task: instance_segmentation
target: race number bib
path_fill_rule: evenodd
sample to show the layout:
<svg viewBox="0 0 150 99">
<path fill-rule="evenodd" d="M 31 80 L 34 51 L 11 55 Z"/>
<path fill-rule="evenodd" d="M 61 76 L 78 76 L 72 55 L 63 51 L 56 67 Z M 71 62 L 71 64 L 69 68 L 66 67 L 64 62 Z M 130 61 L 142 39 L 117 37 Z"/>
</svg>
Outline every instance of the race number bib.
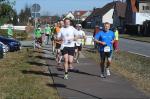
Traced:
<svg viewBox="0 0 150 99">
<path fill-rule="evenodd" d="M 104 48 L 104 52 L 110 52 L 110 47 L 109 46 L 105 46 Z"/>
</svg>

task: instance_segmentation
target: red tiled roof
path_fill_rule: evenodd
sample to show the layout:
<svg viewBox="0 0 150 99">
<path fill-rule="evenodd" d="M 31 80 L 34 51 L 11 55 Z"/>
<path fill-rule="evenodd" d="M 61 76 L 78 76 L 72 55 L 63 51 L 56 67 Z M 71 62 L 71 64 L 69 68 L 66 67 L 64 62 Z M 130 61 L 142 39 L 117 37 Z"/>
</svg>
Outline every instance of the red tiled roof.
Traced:
<svg viewBox="0 0 150 99">
<path fill-rule="evenodd" d="M 83 15 L 87 12 L 89 11 L 75 11 L 74 14 L 75 17 L 78 17 Z M 79 12 L 79 16 L 78 14 Z"/>
</svg>

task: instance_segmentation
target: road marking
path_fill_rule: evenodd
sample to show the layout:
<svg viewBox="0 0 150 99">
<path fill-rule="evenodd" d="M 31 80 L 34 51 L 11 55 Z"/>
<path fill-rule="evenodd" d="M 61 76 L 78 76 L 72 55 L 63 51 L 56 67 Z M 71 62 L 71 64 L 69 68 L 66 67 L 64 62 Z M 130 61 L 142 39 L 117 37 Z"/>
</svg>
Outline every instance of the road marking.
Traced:
<svg viewBox="0 0 150 99">
<path fill-rule="evenodd" d="M 142 56 L 150 58 L 150 56 L 138 53 L 130 51 L 127 51 L 130 53 Z"/>
</svg>

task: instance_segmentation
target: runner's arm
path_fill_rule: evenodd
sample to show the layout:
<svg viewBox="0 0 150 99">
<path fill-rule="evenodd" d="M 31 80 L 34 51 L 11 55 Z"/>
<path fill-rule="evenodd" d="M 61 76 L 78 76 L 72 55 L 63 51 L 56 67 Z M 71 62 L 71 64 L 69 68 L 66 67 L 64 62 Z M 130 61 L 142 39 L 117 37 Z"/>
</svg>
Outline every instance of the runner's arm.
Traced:
<svg viewBox="0 0 150 99">
<path fill-rule="evenodd" d="M 99 33 L 97 33 L 94 38 L 94 41 L 99 44 L 104 45 L 106 45 L 106 43 L 99 40 L 99 39 L 101 36 L 101 34 Z"/>
<path fill-rule="evenodd" d="M 74 27 L 73 30 L 74 28 L 73 34 L 74 32 L 74 41 L 77 41 L 79 38 L 80 40 L 80 38 L 76 29 Z"/>
<path fill-rule="evenodd" d="M 85 32 L 83 30 L 83 39 L 86 40 L 87 38 Z"/>
<path fill-rule="evenodd" d="M 112 39 L 111 43 L 113 44 L 115 40 L 115 34 L 113 32 Z"/>
<path fill-rule="evenodd" d="M 58 41 L 62 41 L 62 33 L 61 32 L 56 35 L 56 40 Z"/>
</svg>

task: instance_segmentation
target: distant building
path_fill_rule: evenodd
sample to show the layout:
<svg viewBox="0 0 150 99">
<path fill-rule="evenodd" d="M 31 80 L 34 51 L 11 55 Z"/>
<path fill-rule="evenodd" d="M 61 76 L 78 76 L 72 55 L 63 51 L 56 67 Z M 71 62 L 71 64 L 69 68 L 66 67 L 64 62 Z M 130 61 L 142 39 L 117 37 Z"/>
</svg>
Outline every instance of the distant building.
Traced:
<svg viewBox="0 0 150 99">
<path fill-rule="evenodd" d="M 41 16 L 40 19 L 41 23 L 44 24 L 50 24 L 51 22 L 51 17 L 53 16 Z"/>
<path fill-rule="evenodd" d="M 82 15 L 81 18 L 82 21 L 86 21 L 85 20 L 92 12 L 93 11 L 88 11 Z"/>
<path fill-rule="evenodd" d="M 126 24 L 133 25 L 138 25 L 136 24 L 142 25 L 144 21 L 149 20 L 150 20 L 150 0 L 126 0 L 127 4 L 126 11 Z"/>
<path fill-rule="evenodd" d="M 127 5 L 126 10 L 126 22 L 125 20 L 126 26 L 126 33 L 130 34 L 139 35 L 150 36 L 150 28 L 149 30 L 150 26 L 150 0 L 126 0 Z"/>
<path fill-rule="evenodd" d="M 113 24 L 113 15 L 115 2 L 113 2 L 106 4 L 104 7 L 100 8 L 94 8 L 93 11 L 90 16 L 86 18 L 85 23 L 86 23 L 86 27 L 88 27 L 92 28 L 96 26 L 97 25 L 101 26 L 104 24 L 102 23 L 108 22 L 112 24 Z"/>
<path fill-rule="evenodd" d="M 68 18 L 72 20 L 75 20 L 75 17 L 73 13 L 72 12 L 68 12 L 70 13 L 66 14 L 64 18 Z"/>
<path fill-rule="evenodd" d="M 114 6 L 113 19 L 113 27 L 124 27 L 125 23 L 125 17 L 126 7 L 126 3 L 124 2 L 119 1 L 117 2 L 116 2 Z"/>
<path fill-rule="evenodd" d="M 74 14 L 75 20 L 78 20 L 83 21 L 93 12 L 91 11 L 86 11 L 78 10 L 80 11 L 75 11 Z"/>
</svg>

